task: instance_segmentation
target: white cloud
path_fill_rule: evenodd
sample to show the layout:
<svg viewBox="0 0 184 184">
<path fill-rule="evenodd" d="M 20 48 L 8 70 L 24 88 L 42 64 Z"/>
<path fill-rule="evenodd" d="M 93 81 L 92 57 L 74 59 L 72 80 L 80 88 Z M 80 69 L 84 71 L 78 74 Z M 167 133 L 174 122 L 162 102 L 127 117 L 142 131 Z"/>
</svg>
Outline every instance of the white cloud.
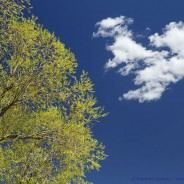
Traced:
<svg viewBox="0 0 184 184">
<path fill-rule="evenodd" d="M 98 31 L 95 33 L 93 33 L 94 38 L 95 37 L 104 37 L 115 36 L 117 33 L 118 35 L 123 33 L 127 34 L 131 34 L 130 31 L 127 30 L 128 27 L 127 26 L 133 23 L 133 19 L 124 17 L 125 16 L 119 16 L 121 17 L 111 18 L 104 19 L 101 21 L 96 23 L 96 26 L 98 26 Z M 127 33 L 125 32 L 128 31 Z"/>
<path fill-rule="evenodd" d="M 171 83 L 175 83 L 184 78 L 184 22 L 175 23 L 177 22 L 172 22 L 166 26 L 163 30 L 162 36 L 157 33 L 148 37 L 150 43 L 147 47 L 142 45 L 141 43 L 137 43 L 133 31 L 129 29 L 129 25 L 133 23 L 133 19 L 121 16 L 116 18 L 108 18 L 101 21 L 96 24 L 98 28 L 97 32 L 93 33 L 94 37 L 112 37 L 114 42 L 106 47 L 107 50 L 113 53 L 114 57 L 108 61 L 105 65 L 105 69 L 111 69 L 116 67 L 120 65 L 119 73 L 124 76 L 131 73 L 135 75 L 134 84 L 138 86 L 139 89 L 131 90 L 124 94 L 118 99 L 137 100 L 140 102 L 155 100 L 160 99 L 163 93 Z M 152 47 L 150 50 L 150 44 Z"/>
</svg>

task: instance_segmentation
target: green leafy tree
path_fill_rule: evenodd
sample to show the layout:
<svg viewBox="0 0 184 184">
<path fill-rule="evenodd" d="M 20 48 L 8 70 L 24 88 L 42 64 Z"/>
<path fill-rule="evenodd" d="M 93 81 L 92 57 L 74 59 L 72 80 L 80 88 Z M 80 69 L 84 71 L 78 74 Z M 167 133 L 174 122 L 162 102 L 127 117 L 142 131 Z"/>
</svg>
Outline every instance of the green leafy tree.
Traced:
<svg viewBox="0 0 184 184">
<path fill-rule="evenodd" d="M 93 85 L 88 77 L 87 73 L 83 72 L 78 80 L 76 77 L 76 71 L 77 63 L 73 54 L 68 50 L 64 46 L 56 37 L 37 23 L 37 19 L 33 16 L 29 18 L 24 18 L 23 12 L 30 9 L 29 0 L 0 0 L 0 181 L 4 183 L 18 183 L 25 184 L 29 183 L 34 184 L 39 183 L 58 183 L 63 184 L 78 183 L 76 184 L 88 183 L 85 179 L 85 172 L 91 170 L 100 168 L 99 161 L 104 160 L 106 156 L 104 153 L 104 146 L 94 138 L 91 128 L 93 122 L 106 115 L 103 108 L 96 106 L 97 101 L 94 96 Z"/>
</svg>

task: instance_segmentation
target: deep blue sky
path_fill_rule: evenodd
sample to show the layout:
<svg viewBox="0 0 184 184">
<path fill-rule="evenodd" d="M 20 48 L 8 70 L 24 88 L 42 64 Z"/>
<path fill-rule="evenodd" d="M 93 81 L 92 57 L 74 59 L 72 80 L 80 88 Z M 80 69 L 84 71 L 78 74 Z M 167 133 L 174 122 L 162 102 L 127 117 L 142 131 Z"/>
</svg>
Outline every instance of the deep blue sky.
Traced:
<svg viewBox="0 0 184 184">
<path fill-rule="evenodd" d="M 95 23 L 107 17 L 116 17 L 122 15 L 133 18 L 135 21 L 132 27 L 138 33 L 145 31 L 146 27 L 151 27 L 151 33 L 160 32 L 163 27 L 172 21 L 184 21 L 184 0 L 80 0 L 33 0 L 33 13 L 39 17 L 39 22 L 50 31 L 55 33 L 61 40 L 75 55 L 79 64 L 79 73 L 83 69 L 89 72 L 89 75 L 95 85 L 96 95 L 100 105 L 104 105 L 110 113 L 108 117 L 101 120 L 101 122 L 96 124 L 94 128 L 94 133 L 95 137 L 106 145 L 106 152 L 109 156 L 102 164 L 101 172 L 93 172 L 88 175 L 87 179 L 94 182 L 94 184 L 168 184 L 180 184 L 184 183 L 184 179 L 180 181 L 156 181 L 155 177 L 166 177 L 172 180 L 178 177 L 184 177 L 184 80 L 172 85 L 164 94 L 161 99 L 155 102 L 140 103 L 137 101 L 118 101 L 118 97 L 133 87 L 132 76 L 122 77 L 114 71 L 104 72 L 104 65 L 111 55 L 105 48 L 106 41 L 102 39 L 93 39 L 92 34 L 95 30 Z M 153 177 L 154 181 L 143 181 L 133 180 L 132 177 Z"/>
</svg>

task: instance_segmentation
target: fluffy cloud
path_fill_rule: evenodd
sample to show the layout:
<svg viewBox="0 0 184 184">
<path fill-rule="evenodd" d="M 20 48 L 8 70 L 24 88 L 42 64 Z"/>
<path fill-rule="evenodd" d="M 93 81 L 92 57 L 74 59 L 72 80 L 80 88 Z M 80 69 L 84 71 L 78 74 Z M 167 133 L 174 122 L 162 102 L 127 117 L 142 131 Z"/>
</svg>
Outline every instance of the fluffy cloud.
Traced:
<svg viewBox="0 0 184 184">
<path fill-rule="evenodd" d="M 106 70 L 108 70 L 119 66 L 118 72 L 124 76 L 129 75 L 130 73 L 135 75 L 134 84 L 139 87 L 135 90 L 131 90 L 124 94 L 119 99 L 135 100 L 139 100 L 141 102 L 156 100 L 160 99 L 163 93 L 171 83 L 175 83 L 184 78 L 184 22 L 175 23 L 177 22 L 172 22 L 165 27 L 161 36 L 157 33 L 148 37 L 150 43 L 148 46 L 144 46 L 140 43 L 135 40 L 135 35 L 132 30 L 129 29 L 129 25 L 133 23 L 133 19 L 121 16 L 116 18 L 108 18 L 101 21 L 96 24 L 98 31 L 92 34 L 95 37 L 109 37 L 113 38 L 113 43 L 105 48 L 113 53 L 114 57 L 108 60 L 108 61 L 105 65 Z"/>
</svg>

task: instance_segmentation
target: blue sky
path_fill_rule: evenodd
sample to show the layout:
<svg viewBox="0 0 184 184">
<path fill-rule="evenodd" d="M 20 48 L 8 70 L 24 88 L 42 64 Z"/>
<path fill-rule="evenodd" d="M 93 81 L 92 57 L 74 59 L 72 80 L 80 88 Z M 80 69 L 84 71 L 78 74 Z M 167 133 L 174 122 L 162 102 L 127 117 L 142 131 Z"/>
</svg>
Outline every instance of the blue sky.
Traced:
<svg viewBox="0 0 184 184">
<path fill-rule="evenodd" d="M 183 35 L 183 24 L 179 25 L 179 21 L 184 21 L 184 15 L 183 10 L 184 4 L 184 0 L 95 0 L 91 1 L 87 0 L 69 0 L 65 1 L 57 0 L 53 1 L 49 0 L 39 1 L 33 0 L 33 13 L 39 17 L 39 22 L 50 31 L 55 33 L 61 40 L 75 55 L 79 64 L 78 72 L 80 73 L 82 69 L 89 72 L 89 75 L 95 85 L 95 89 L 99 104 L 105 106 L 110 115 L 102 120 L 94 126 L 94 136 L 106 145 L 106 152 L 109 156 L 102 164 L 101 172 L 91 172 L 87 177 L 88 180 L 92 181 L 96 184 L 135 184 L 139 183 L 144 184 L 179 184 L 184 183 L 184 150 L 184 85 L 182 65 L 183 55 L 182 51 L 177 51 L 182 49 L 182 44 L 167 42 L 171 38 L 167 35 L 176 36 L 176 30 Z M 125 16 L 124 19 L 130 18 L 134 20 L 133 24 L 129 25 L 123 22 L 110 27 L 110 29 L 104 31 L 109 34 L 118 25 L 121 29 L 120 36 L 125 28 L 133 34 L 127 38 L 152 53 L 165 51 L 169 55 L 162 57 L 158 63 L 158 56 L 154 54 L 148 57 L 143 57 L 144 54 L 139 50 L 140 57 L 126 58 L 129 62 L 134 63 L 139 59 L 139 68 L 134 68 L 134 71 L 123 77 L 118 71 L 123 65 L 121 56 L 119 60 L 121 64 L 114 68 L 110 67 L 105 71 L 104 67 L 110 58 L 112 61 L 115 56 L 111 53 L 115 50 L 107 51 L 106 47 L 114 44 L 118 37 L 112 36 L 97 39 L 93 37 L 93 33 L 98 31 L 100 24 L 95 27 L 96 23 L 111 17 L 113 21 L 119 16 Z M 148 73 L 141 75 L 141 86 L 134 85 L 135 78 L 142 68 L 151 67 L 146 64 L 150 58 L 155 61 L 152 68 L 155 76 L 162 75 L 161 79 L 152 77 L 150 80 L 152 87 L 146 91 L 153 92 L 155 88 L 158 93 L 151 94 L 151 101 L 147 98 L 141 97 L 138 93 L 136 100 L 128 99 L 117 100 L 119 97 L 131 90 L 136 90 L 148 83 L 146 77 L 153 76 Z M 171 76 L 175 76 L 175 81 L 171 79 L 166 78 L 164 67 Z M 167 30 L 163 30 L 166 25 L 170 25 L 171 22 L 175 22 L 174 27 L 170 26 Z M 152 45 L 148 38 L 158 32 L 158 37 L 152 37 Z M 119 46 L 121 53 L 127 53 L 127 50 Z M 158 68 L 160 62 L 164 63 L 162 69 Z M 152 178 L 148 181 L 144 180 L 140 181 L 139 178 L 145 179 L 149 177 Z M 179 37 L 170 40 L 182 40 L 183 36 Z M 181 67 L 175 67 L 177 62 L 181 62 Z M 124 37 L 120 37 L 123 46 Z M 133 46 L 128 47 L 129 41 L 124 48 L 130 48 Z M 170 62 L 174 62 L 172 66 L 166 64 Z M 144 90 L 141 94 L 147 94 Z M 137 54 L 134 51 L 131 55 Z M 158 87 L 159 83 L 163 84 Z M 158 89 L 162 89 L 160 93 Z M 181 180 L 177 180 L 180 176 Z"/>
</svg>

